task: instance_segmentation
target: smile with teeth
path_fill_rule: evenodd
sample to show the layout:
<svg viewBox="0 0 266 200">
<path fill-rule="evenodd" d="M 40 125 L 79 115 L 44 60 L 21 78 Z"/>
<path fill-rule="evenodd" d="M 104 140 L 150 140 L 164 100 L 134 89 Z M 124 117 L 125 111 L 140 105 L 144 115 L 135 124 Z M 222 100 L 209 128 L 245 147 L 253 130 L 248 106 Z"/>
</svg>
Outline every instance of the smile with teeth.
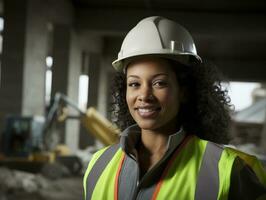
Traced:
<svg viewBox="0 0 266 200">
<path fill-rule="evenodd" d="M 152 117 L 156 116 L 158 112 L 160 109 L 161 108 L 136 108 L 136 109 L 138 113 L 141 117 Z"/>
</svg>

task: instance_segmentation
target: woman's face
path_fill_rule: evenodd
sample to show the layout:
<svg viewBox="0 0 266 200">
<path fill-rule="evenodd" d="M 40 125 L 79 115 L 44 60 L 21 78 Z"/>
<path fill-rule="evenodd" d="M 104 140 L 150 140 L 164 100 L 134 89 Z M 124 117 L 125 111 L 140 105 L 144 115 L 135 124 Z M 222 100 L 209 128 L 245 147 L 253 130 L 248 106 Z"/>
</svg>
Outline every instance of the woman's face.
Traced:
<svg viewBox="0 0 266 200">
<path fill-rule="evenodd" d="M 129 110 L 133 118 L 142 130 L 153 130 L 172 131 L 176 130 L 177 124 L 176 119 L 183 96 L 183 92 L 178 83 L 177 78 L 170 65 L 166 60 L 159 58 L 142 58 L 130 63 L 127 69 L 127 84 L 126 99 Z"/>
</svg>

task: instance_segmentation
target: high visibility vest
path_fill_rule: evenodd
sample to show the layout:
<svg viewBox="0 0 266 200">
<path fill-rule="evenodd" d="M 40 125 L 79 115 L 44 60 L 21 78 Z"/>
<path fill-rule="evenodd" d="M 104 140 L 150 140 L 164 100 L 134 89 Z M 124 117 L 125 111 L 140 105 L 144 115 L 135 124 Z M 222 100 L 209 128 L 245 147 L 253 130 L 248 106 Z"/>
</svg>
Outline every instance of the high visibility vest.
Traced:
<svg viewBox="0 0 266 200">
<path fill-rule="evenodd" d="M 151 192 L 138 196 L 138 199 L 169 200 L 175 199 L 198 200 L 206 200 L 210 199 L 227 200 L 230 184 L 231 170 L 235 159 L 239 154 L 239 152 L 230 148 L 224 148 L 214 143 L 203 140 L 195 136 L 188 136 L 179 146 L 171 157 L 162 173 L 160 180 L 154 186 L 154 188 L 150 189 Z M 119 177 L 121 173 L 126 156 L 123 150 L 117 144 L 110 147 L 106 147 L 95 154 L 89 164 L 86 172 L 84 176 L 84 182 L 85 199 L 102 200 L 106 199 L 110 200 L 125 199 L 127 194 L 123 191 L 119 190 Z M 250 165 L 251 167 L 256 166 L 255 172 L 260 179 L 261 182 L 265 184 L 266 178 L 265 172 L 254 158 Z M 251 158 L 248 155 L 241 152 L 242 156 L 240 156 L 243 160 L 244 154 L 247 158 Z"/>
</svg>

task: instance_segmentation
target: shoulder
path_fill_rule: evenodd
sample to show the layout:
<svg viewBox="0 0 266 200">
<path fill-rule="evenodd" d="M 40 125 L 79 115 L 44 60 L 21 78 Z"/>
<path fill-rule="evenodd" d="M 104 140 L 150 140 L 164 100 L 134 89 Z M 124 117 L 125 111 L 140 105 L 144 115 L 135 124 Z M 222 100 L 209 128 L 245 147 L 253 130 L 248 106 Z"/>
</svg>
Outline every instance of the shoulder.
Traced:
<svg viewBox="0 0 266 200">
<path fill-rule="evenodd" d="M 110 147 L 108 146 L 109 147 L 105 147 L 97 151 L 93 154 L 91 159 L 88 164 L 87 168 L 84 175 L 84 180 L 86 180 L 88 176 L 88 175 L 92 168 L 95 164 L 95 163 L 98 159 L 106 150 L 107 149 Z"/>
<path fill-rule="evenodd" d="M 266 172 L 264 168 L 261 163 L 256 156 L 248 154 L 237 149 L 226 147 L 225 149 L 226 153 L 234 157 L 234 161 L 232 167 L 230 179 L 230 187 L 228 199 L 255 199 L 263 197 L 266 198 Z"/>
<path fill-rule="evenodd" d="M 117 152 L 120 147 L 120 144 L 118 143 L 116 144 L 114 144 L 103 148 L 94 153 L 90 162 L 88 166 L 88 167 L 93 166 L 100 157 L 104 156 L 104 159 L 109 159 L 109 158 L 111 159 L 113 155 Z"/>
<path fill-rule="evenodd" d="M 115 145 L 111 145 L 103 148 L 97 151 L 93 154 L 91 159 L 89 163 L 88 162 L 88 166 L 86 172 L 87 173 L 88 173 L 99 159 L 101 157 L 105 154 L 107 154 L 111 151 L 109 150 L 113 150 L 115 151 L 119 148 L 119 144 L 113 144 Z"/>
<path fill-rule="evenodd" d="M 262 164 L 256 156 L 248 154 L 239 150 L 231 148 L 226 148 L 230 153 L 235 155 L 236 157 L 234 164 L 235 167 L 238 166 L 237 168 L 241 169 L 241 165 L 242 167 L 243 165 L 250 168 L 255 174 L 259 179 L 259 181 L 265 185 L 266 185 L 266 173 L 265 169 Z"/>
<path fill-rule="evenodd" d="M 258 160 L 256 156 L 248 154 L 239 150 L 231 148 L 227 146 L 219 145 L 212 142 L 207 142 L 214 147 L 213 151 L 222 151 L 219 163 L 219 168 L 221 172 L 224 176 L 222 177 L 228 177 L 229 185 L 229 194 L 228 199 L 249 199 L 266 198 L 266 172 L 260 161 Z"/>
<path fill-rule="evenodd" d="M 244 160 L 239 157 L 236 157 L 232 168 L 230 184 L 229 197 L 228 199 L 255 199 L 263 197 L 266 197 L 266 192 L 265 179 L 262 177 L 265 177 L 265 170 L 262 168 L 259 174 Z"/>
<path fill-rule="evenodd" d="M 94 167 L 98 162 L 100 166 L 100 167 L 104 168 L 118 150 L 120 147 L 120 145 L 119 144 L 115 144 L 103 148 L 95 152 L 92 157 L 89 163 L 85 173 L 84 176 L 84 182 L 87 179 L 91 171 L 96 167 Z"/>
</svg>

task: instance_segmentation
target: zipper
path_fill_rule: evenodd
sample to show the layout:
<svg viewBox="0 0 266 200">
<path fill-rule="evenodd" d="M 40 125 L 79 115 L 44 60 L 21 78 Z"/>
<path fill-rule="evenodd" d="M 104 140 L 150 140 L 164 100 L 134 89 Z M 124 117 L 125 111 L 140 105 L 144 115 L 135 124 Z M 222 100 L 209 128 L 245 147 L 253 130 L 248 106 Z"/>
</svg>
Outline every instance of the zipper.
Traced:
<svg viewBox="0 0 266 200">
<path fill-rule="evenodd" d="M 136 175 L 137 178 L 134 191 L 133 195 L 132 200 L 136 200 L 138 195 L 138 193 L 139 187 L 138 189 L 139 185 L 139 181 L 140 183 L 139 178 L 139 174 L 140 172 L 138 164 L 137 165 L 137 177 Z"/>
</svg>

